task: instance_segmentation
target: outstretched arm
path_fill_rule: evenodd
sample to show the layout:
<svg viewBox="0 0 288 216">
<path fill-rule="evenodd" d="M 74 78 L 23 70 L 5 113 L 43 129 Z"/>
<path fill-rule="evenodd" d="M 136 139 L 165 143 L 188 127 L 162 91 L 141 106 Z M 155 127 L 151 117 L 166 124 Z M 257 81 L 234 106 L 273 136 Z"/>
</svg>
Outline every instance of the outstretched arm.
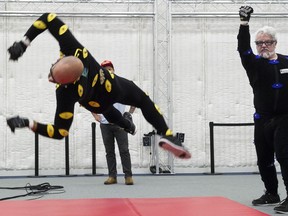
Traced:
<svg viewBox="0 0 288 216">
<path fill-rule="evenodd" d="M 242 6 L 239 11 L 240 21 L 240 25 L 239 32 L 237 37 L 238 41 L 238 52 L 239 52 L 242 64 L 245 69 L 251 84 L 253 74 L 254 68 L 256 64 L 253 63 L 258 60 L 252 50 L 250 43 L 251 43 L 251 39 L 250 35 L 249 24 L 250 17 L 253 12 L 253 8 L 249 6 Z"/>
<path fill-rule="evenodd" d="M 18 42 L 15 42 L 12 46 L 7 49 L 10 55 L 10 59 L 14 61 L 21 57 L 26 50 L 27 46 L 40 34 L 44 32 L 44 31 L 48 29 L 55 39 L 58 41 L 62 54 L 67 56 L 72 55 L 80 58 L 83 56 L 79 56 L 79 52 L 87 52 L 84 48 L 77 40 L 73 35 L 66 24 L 62 20 L 58 18 L 56 14 L 48 13 L 44 13 L 35 21 L 24 35 L 24 39 Z"/>
<path fill-rule="evenodd" d="M 241 56 L 241 54 L 249 53 L 250 49 L 251 51 L 250 40 L 249 23 L 251 14 L 253 13 L 253 8 L 249 6 L 241 6 L 239 10 L 240 22 L 240 27 L 239 32 L 237 37 L 238 41 L 238 50 Z"/>
</svg>

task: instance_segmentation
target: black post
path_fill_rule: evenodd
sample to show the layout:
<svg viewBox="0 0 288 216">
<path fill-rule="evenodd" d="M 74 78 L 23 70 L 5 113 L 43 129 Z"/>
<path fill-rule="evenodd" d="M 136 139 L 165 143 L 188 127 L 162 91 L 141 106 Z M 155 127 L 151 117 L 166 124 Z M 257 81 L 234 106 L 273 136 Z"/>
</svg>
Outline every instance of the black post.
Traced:
<svg viewBox="0 0 288 216">
<path fill-rule="evenodd" d="M 39 176 L 39 134 L 37 133 L 35 133 L 35 176 Z"/>
<path fill-rule="evenodd" d="M 210 162 L 211 170 L 211 174 L 215 174 L 215 164 L 213 163 L 215 163 L 214 159 L 215 161 L 214 154 L 214 124 L 213 122 L 209 122 L 210 134 Z"/>
<path fill-rule="evenodd" d="M 96 175 L 96 128 L 95 130 L 96 126 L 96 123 L 94 122 L 93 121 L 91 125 L 92 129 L 92 175 Z"/>
<path fill-rule="evenodd" d="M 65 159 L 66 175 L 69 175 L 69 168 L 70 170 L 69 165 L 69 136 L 66 136 L 65 139 Z"/>
</svg>

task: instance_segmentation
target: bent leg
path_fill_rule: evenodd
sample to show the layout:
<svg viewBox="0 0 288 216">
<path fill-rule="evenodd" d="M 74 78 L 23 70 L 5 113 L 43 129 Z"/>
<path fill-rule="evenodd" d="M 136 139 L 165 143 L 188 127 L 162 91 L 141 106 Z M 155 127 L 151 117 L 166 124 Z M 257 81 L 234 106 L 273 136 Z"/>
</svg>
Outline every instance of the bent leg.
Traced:
<svg viewBox="0 0 288 216">
<path fill-rule="evenodd" d="M 117 86 L 116 90 L 119 94 L 115 99 L 117 102 L 128 105 L 134 106 L 140 108 L 145 119 L 156 129 L 157 133 L 163 137 L 159 141 L 159 145 L 164 149 L 170 152 L 176 156 L 176 157 L 190 159 L 191 155 L 188 150 L 184 148 L 180 140 L 177 139 L 177 137 L 173 136 L 173 132 L 168 127 L 160 110 L 149 97 L 147 94 L 146 94 L 137 86 L 131 81 L 125 79 L 120 77 L 116 79 L 115 75 L 115 83 L 114 87 Z"/>
<path fill-rule="evenodd" d="M 120 103 L 134 106 L 141 109 L 143 115 L 146 120 L 156 129 L 158 134 L 165 135 L 168 130 L 168 127 L 165 121 L 163 116 L 160 111 L 159 107 L 155 104 L 154 103 L 147 94 L 131 81 L 125 79 L 121 77 L 118 77 L 118 85 L 120 93 L 121 96 L 117 98 Z"/>
</svg>

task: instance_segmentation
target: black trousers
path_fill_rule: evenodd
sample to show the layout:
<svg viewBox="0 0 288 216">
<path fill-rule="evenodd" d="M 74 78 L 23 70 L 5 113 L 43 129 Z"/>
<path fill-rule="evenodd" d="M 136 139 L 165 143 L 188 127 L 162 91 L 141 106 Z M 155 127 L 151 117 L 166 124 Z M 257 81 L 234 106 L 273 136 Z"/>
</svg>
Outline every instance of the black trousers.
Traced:
<svg viewBox="0 0 288 216">
<path fill-rule="evenodd" d="M 106 153 L 106 157 L 108 169 L 108 173 L 109 177 L 116 177 L 117 175 L 117 164 L 115 152 L 115 139 L 116 139 L 118 147 L 122 165 L 123 172 L 126 178 L 132 176 L 131 165 L 131 161 L 129 149 L 128 145 L 128 134 L 122 129 L 119 126 L 110 124 L 100 124 L 100 127 L 104 144 Z"/>
<path fill-rule="evenodd" d="M 274 164 L 275 160 L 275 156 L 280 165 L 282 175 L 287 194 L 288 194 L 288 115 L 268 116 L 262 116 L 258 119 L 255 119 L 255 129 L 254 134 L 256 151 L 257 155 L 257 162 L 262 181 L 263 181 L 267 192 L 275 194 L 278 193 L 278 183 L 276 169 Z"/>
<path fill-rule="evenodd" d="M 126 105 L 130 105 L 141 109 L 141 111 L 144 117 L 156 130 L 158 134 L 164 135 L 168 129 L 167 125 L 162 114 L 159 109 L 145 92 L 141 89 L 133 82 L 124 78 L 115 75 L 115 79 L 111 79 L 107 74 L 106 76 L 112 84 L 112 91 L 109 93 L 103 91 L 103 94 L 99 97 L 98 101 L 102 104 L 103 109 L 101 113 L 104 115 L 108 122 L 116 124 L 123 128 L 129 128 L 130 126 L 129 122 L 123 118 L 121 113 L 112 105 L 115 103 L 121 103 Z M 110 72 L 104 71 L 106 73 Z M 107 103 L 107 106 L 104 105 Z"/>
</svg>

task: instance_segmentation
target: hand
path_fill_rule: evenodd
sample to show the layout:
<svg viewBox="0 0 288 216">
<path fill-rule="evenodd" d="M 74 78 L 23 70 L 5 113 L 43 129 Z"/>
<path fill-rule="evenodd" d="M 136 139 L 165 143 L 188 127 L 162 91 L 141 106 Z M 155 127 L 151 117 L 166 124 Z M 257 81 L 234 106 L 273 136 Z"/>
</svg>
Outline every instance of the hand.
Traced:
<svg viewBox="0 0 288 216">
<path fill-rule="evenodd" d="M 14 42 L 12 46 L 8 48 L 8 51 L 10 55 L 10 58 L 9 59 L 14 61 L 18 60 L 19 56 L 20 58 L 26 50 L 27 46 L 22 42 L 24 41 L 20 41 L 18 42 Z"/>
<path fill-rule="evenodd" d="M 241 21 L 245 21 L 249 22 L 251 14 L 254 12 L 253 8 L 249 6 L 241 6 L 239 12 L 240 19 Z"/>
<path fill-rule="evenodd" d="M 13 133 L 15 132 L 15 128 L 19 128 L 28 127 L 29 125 L 29 120 L 26 118 L 22 118 L 18 116 L 15 117 L 7 118 L 7 123 Z"/>
<path fill-rule="evenodd" d="M 128 121 L 133 121 L 132 116 L 130 112 L 124 112 L 123 115 L 124 118 L 130 120 Z"/>
</svg>

